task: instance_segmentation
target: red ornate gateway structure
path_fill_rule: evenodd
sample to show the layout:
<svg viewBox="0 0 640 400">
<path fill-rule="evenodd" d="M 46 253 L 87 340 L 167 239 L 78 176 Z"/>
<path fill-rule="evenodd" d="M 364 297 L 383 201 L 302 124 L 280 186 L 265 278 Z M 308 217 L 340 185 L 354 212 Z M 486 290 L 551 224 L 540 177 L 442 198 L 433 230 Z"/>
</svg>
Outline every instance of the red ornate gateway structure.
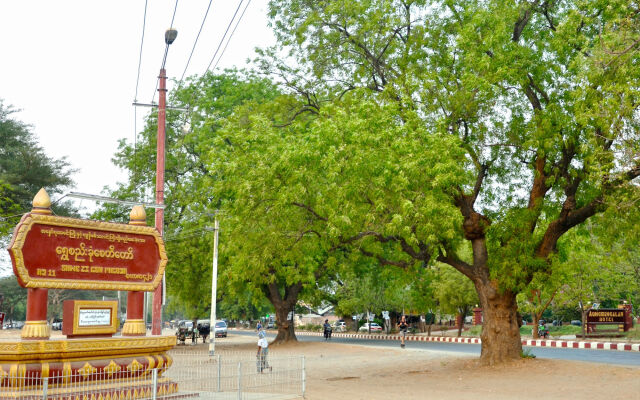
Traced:
<svg viewBox="0 0 640 400">
<path fill-rule="evenodd" d="M 52 215 L 49 196 L 42 188 L 33 200 L 33 209 L 22 217 L 15 229 L 9 249 L 14 272 L 20 285 L 28 289 L 26 322 L 21 332 L 21 341 L 0 343 L 0 387 L 16 386 L 15 398 L 22 397 L 26 376 L 39 379 L 49 378 L 49 398 L 74 398 L 72 376 L 85 380 L 83 390 L 93 385 L 98 397 L 114 399 L 143 398 L 152 390 L 160 394 L 176 393 L 178 385 L 160 376 L 172 362 L 166 352 L 176 345 L 175 336 L 147 336 L 144 320 L 144 291 L 153 291 L 160 285 L 167 260 L 164 243 L 157 230 L 146 225 L 146 214 L 141 205 L 132 208 L 129 224 L 122 224 L 62 217 Z M 48 289 L 127 290 L 127 317 L 120 336 L 112 336 L 118 331 L 117 301 L 68 301 L 64 303 L 63 322 L 64 339 L 50 339 L 50 328 L 47 323 Z M 151 370 L 157 370 L 152 383 Z"/>
</svg>

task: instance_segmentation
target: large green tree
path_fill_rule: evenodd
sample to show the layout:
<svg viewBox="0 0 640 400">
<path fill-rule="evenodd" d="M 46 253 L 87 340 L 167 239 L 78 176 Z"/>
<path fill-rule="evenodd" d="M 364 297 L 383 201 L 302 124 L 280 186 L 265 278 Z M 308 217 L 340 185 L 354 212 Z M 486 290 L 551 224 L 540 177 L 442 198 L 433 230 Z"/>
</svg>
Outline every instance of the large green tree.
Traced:
<svg viewBox="0 0 640 400">
<path fill-rule="evenodd" d="M 398 254 L 399 240 L 383 238 L 374 231 L 359 232 L 363 226 L 376 227 L 383 223 L 390 231 L 410 233 L 404 226 L 402 212 L 410 212 L 424 223 L 422 228 L 435 237 L 451 237 L 454 233 L 450 221 L 430 219 L 432 215 L 454 215 L 455 209 L 448 204 L 431 200 L 444 194 L 452 183 L 460 183 L 465 174 L 460 160 L 451 160 L 451 143 L 448 136 L 428 136 L 419 128 L 414 129 L 396 118 L 396 107 L 385 107 L 353 92 L 338 104 L 328 105 L 317 111 L 317 115 L 302 115 L 292 119 L 300 97 L 284 96 L 262 107 L 250 105 L 237 110 L 221 129 L 208 166 L 225 177 L 213 186 L 215 196 L 224 199 L 225 224 L 232 231 L 227 238 L 230 270 L 228 279 L 235 279 L 239 285 L 250 285 L 269 297 L 275 307 L 279 330 L 278 341 L 291 338 L 292 327 L 286 319 L 299 294 L 322 288 L 322 277 L 335 276 L 337 264 L 357 265 L 357 259 L 347 257 L 356 249 L 359 257 L 379 255 L 379 261 L 407 268 L 413 267 L 410 256 L 396 262 L 384 261 Z M 433 191 L 426 195 L 418 194 L 413 205 L 398 194 L 414 187 L 417 181 Z M 360 240 L 372 236 L 376 238 L 368 247 L 357 250 Z M 411 162 L 413 170 L 403 168 L 412 153 L 420 156 Z M 382 197 L 387 203 L 376 211 Z M 416 175 L 417 170 L 430 172 Z M 419 253 L 430 251 L 424 247 Z"/>
<path fill-rule="evenodd" d="M 431 264 L 436 260 L 451 265 L 472 280 L 484 312 L 481 361 L 490 365 L 521 357 L 516 297 L 538 273 L 550 273 L 558 241 L 566 233 L 608 207 L 640 175 L 638 117 L 640 78 L 638 45 L 640 41 L 638 5 L 631 1 L 474 1 L 376 0 L 359 2 L 303 0 L 271 0 L 270 10 L 280 47 L 263 52 L 262 67 L 276 75 L 305 99 L 297 114 L 323 116 L 324 137 L 313 136 L 320 142 L 333 142 L 321 164 L 326 176 L 311 175 L 307 179 L 324 179 L 330 187 L 317 197 L 312 215 L 326 219 L 328 231 L 345 243 L 355 244 L 383 264 L 404 266 L 412 262 Z M 347 106 L 341 126 L 331 125 L 333 110 L 326 100 L 345 101 L 345 93 L 357 89 L 383 108 L 365 114 Z M 365 121 L 380 119 L 380 113 L 390 116 L 385 122 L 399 132 L 391 142 L 387 137 L 388 126 Z M 344 141 L 356 135 L 370 157 Z M 388 246 L 394 242 L 402 256 L 388 258 Z M 346 147 L 356 153 L 338 159 Z M 307 155 L 306 146 L 289 157 Z M 465 245 L 473 249 L 469 258 L 461 250 Z M 356 160 L 366 166 L 367 170 L 352 167 Z M 295 67 L 284 64 L 293 58 Z"/>
</svg>

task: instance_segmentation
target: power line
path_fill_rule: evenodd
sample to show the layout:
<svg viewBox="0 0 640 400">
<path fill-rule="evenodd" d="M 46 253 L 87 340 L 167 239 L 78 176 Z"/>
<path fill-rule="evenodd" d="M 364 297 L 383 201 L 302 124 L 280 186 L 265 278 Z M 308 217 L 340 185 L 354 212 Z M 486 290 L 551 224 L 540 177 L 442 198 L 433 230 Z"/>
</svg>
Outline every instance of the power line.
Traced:
<svg viewBox="0 0 640 400">
<path fill-rule="evenodd" d="M 227 42 L 213 68 L 215 70 L 217 66 L 224 54 L 232 38 L 246 11 L 251 2 L 251 0 L 249 0 L 246 5 L 242 13 L 238 19 L 236 24 L 227 41 Z"/>
<path fill-rule="evenodd" d="M 238 6 L 235 11 L 233 16 L 227 27 L 223 36 L 219 43 L 209 64 L 205 72 L 209 70 L 221 47 L 223 42 L 226 37 L 229 30 L 244 0 L 240 0 Z"/>
<path fill-rule="evenodd" d="M 204 76 L 211 66 L 217 55 L 228 33 L 230 28 L 233 23 L 242 4 L 245 0 L 240 0 L 240 1 L 227 27 L 223 36 L 220 41 L 208 66 L 203 75 Z M 221 54 L 216 63 L 216 66 L 229 43 L 234 32 L 243 16 L 251 1 L 249 0 L 236 24 Z M 191 96 L 190 101 L 189 99 L 188 104 L 190 112 L 193 109 L 192 104 L 196 96 L 196 91 L 194 91 Z M 187 120 L 189 117 L 191 112 L 187 116 Z"/>
<path fill-rule="evenodd" d="M 213 0 L 210 0 L 208 6 L 201 24 L 200 28 L 193 45 L 192 49 L 185 67 L 179 82 L 182 82 L 186 72 L 195 49 L 204 25 L 211 5 Z"/>
<path fill-rule="evenodd" d="M 139 85 L 141 66 L 142 55 L 143 49 L 144 39 L 146 27 L 146 20 L 148 0 L 145 0 L 145 5 L 143 19 L 143 26 L 141 38 L 141 42 L 139 54 L 139 62 L 137 72 L 136 86 L 134 98 L 134 102 L 137 102 L 137 98 Z M 137 175 L 137 109 L 138 108 L 134 107 L 134 182 Z"/>
<path fill-rule="evenodd" d="M 138 89 L 139 85 L 139 81 L 141 66 L 142 55 L 144 39 L 146 26 L 147 4 L 148 0 L 145 0 L 145 5 L 143 19 L 143 25 L 139 55 L 139 62 L 137 71 L 136 88 L 135 92 L 134 101 L 137 101 Z"/>
</svg>

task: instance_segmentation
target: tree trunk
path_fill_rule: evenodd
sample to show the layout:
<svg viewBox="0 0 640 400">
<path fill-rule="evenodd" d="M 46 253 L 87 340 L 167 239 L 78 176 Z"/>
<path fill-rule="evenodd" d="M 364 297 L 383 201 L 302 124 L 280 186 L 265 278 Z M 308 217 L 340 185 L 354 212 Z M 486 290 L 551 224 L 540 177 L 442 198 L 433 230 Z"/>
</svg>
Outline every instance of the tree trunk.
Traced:
<svg viewBox="0 0 640 400">
<path fill-rule="evenodd" d="M 486 365 L 494 365 L 521 358 L 522 346 L 517 317 L 517 311 L 516 294 L 509 291 L 499 292 L 495 282 L 475 282 L 483 310 L 483 327 L 481 335 L 482 344 L 480 361 Z"/>
<path fill-rule="evenodd" d="M 533 323 L 533 327 L 531 327 L 531 335 L 532 335 L 534 339 L 540 339 L 540 335 L 538 335 L 538 327 L 540 324 L 540 316 L 537 315 L 539 314 L 533 313 L 532 312 L 531 317 Z"/>
<path fill-rule="evenodd" d="M 290 319 L 287 319 L 288 313 L 292 311 L 292 307 L 284 307 L 276 307 L 275 311 L 276 315 L 277 335 L 273 343 L 280 342 L 297 341 L 294 330 L 294 325 Z"/>
<path fill-rule="evenodd" d="M 292 341 L 297 341 L 295 334 L 293 321 L 287 318 L 289 313 L 293 311 L 299 294 L 302 288 L 302 283 L 300 282 L 290 285 L 286 285 L 282 288 L 283 296 L 277 282 L 272 282 L 264 287 L 264 291 L 268 298 L 275 308 L 277 328 L 278 332 L 276 338 L 272 343 L 282 343 Z"/>
</svg>

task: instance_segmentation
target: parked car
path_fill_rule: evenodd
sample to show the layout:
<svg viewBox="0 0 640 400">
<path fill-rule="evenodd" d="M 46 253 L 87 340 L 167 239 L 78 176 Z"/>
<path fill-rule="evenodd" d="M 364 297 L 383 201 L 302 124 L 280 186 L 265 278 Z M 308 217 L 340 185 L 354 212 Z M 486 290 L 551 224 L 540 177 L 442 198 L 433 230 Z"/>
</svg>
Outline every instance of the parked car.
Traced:
<svg viewBox="0 0 640 400">
<path fill-rule="evenodd" d="M 370 324 L 371 332 L 380 332 L 382 331 L 382 327 L 376 323 L 374 322 L 372 323 L 364 323 L 359 329 L 360 332 L 368 332 L 369 330 L 369 326 Z"/>
<path fill-rule="evenodd" d="M 581 326 L 582 325 L 582 321 L 578 320 L 572 320 L 571 323 L 571 325 L 577 326 Z"/>
<path fill-rule="evenodd" d="M 6 328 L 3 329 L 19 329 L 23 328 L 24 324 L 24 321 L 14 321 L 4 325 Z"/>
<path fill-rule="evenodd" d="M 215 326 L 215 336 L 218 337 L 227 337 L 227 326 L 226 322 L 221 320 L 217 320 Z"/>
<path fill-rule="evenodd" d="M 346 332 L 347 328 L 346 323 L 343 321 L 336 321 L 334 325 L 334 330 L 337 332 Z"/>
<path fill-rule="evenodd" d="M 182 328 L 187 330 L 187 332 L 191 333 L 193 329 L 193 321 L 191 320 L 181 320 L 178 325 L 178 328 Z"/>
<path fill-rule="evenodd" d="M 51 329 L 54 330 L 62 330 L 62 321 L 56 321 L 51 324 Z"/>
</svg>

